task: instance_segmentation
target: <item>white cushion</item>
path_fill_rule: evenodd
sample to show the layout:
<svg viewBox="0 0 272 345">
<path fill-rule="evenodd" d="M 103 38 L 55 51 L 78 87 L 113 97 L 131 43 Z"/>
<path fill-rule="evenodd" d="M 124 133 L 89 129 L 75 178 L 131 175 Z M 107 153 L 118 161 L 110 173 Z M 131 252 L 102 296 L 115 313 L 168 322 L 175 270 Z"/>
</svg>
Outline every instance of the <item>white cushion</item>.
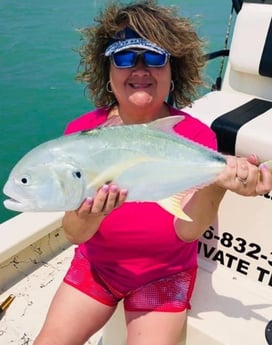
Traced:
<svg viewBox="0 0 272 345">
<path fill-rule="evenodd" d="M 258 75 L 259 73 L 259 66 L 267 34 L 272 16 L 272 5 L 261 5 L 248 3 L 244 3 L 242 9 L 238 14 L 230 49 L 230 62 L 232 69 L 238 71 L 246 73 Z"/>
</svg>

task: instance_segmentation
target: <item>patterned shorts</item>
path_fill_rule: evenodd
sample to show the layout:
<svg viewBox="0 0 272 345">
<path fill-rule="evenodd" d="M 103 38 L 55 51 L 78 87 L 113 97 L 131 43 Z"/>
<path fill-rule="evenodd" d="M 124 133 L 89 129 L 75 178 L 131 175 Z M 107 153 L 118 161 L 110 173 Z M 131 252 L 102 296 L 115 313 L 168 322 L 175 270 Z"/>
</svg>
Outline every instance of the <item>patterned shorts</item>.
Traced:
<svg viewBox="0 0 272 345">
<path fill-rule="evenodd" d="M 153 281 L 134 290 L 124 293 L 118 291 L 112 287 L 91 267 L 89 262 L 77 248 L 70 267 L 64 279 L 64 282 L 74 287 L 98 301 L 109 306 L 116 306 L 119 301 L 123 299 L 125 311 L 149 311 L 172 312 L 179 312 L 190 308 L 190 300 L 195 282 L 196 276 L 196 269 L 185 271 Z"/>
</svg>

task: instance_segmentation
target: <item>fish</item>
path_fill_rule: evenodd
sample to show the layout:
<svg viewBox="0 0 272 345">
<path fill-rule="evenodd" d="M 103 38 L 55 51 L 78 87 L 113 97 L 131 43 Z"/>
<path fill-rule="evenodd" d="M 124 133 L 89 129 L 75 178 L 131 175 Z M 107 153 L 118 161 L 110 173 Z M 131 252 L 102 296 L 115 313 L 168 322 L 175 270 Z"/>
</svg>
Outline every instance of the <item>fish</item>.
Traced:
<svg viewBox="0 0 272 345">
<path fill-rule="evenodd" d="M 98 127 L 94 129 L 61 136 L 38 145 L 23 156 L 11 171 L 3 189 L 3 193 L 10 198 L 4 200 L 4 206 L 8 209 L 21 212 L 51 212 L 76 210 L 87 197 L 94 196 L 98 189 L 105 184 L 113 183 L 128 190 L 127 202 L 133 201 L 142 202 L 155 202 L 163 208 L 178 218 L 191 221 L 190 217 L 183 211 L 181 204 L 185 197 L 196 190 L 214 182 L 218 174 L 222 172 L 226 165 L 226 159 L 223 154 L 187 139 L 174 131 L 174 126 L 185 118 L 181 115 L 173 115 L 144 124 L 105 126 Z"/>
</svg>

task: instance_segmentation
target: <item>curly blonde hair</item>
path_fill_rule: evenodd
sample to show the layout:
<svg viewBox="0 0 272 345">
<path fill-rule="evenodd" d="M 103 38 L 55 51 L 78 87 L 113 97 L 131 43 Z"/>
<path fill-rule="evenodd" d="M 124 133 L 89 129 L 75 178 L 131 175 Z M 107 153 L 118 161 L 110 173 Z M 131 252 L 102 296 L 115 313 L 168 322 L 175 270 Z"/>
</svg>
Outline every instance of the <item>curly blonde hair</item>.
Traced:
<svg viewBox="0 0 272 345">
<path fill-rule="evenodd" d="M 80 30 L 84 38 L 84 42 L 79 51 L 81 57 L 77 79 L 86 82 L 94 105 L 98 107 L 111 106 L 117 103 L 114 94 L 107 91 L 107 83 L 109 79 L 109 73 L 110 63 L 109 58 L 104 55 L 105 50 L 109 44 L 109 42 L 115 34 L 126 27 L 129 27 L 143 37 L 165 49 L 172 55 L 170 61 L 172 78 L 174 82 L 174 89 L 172 92 L 172 97 L 174 102 L 177 107 L 182 107 L 190 104 L 195 96 L 197 87 L 203 84 L 201 76 L 201 72 L 205 62 L 203 57 L 202 44 L 190 21 L 177 15 L 177 10 L 173 7 L 164 7 L 157 5 L 156 0 L 141 0 L 125 5 L 118 1 L 112 3 L 94 19 L 96 25 L 89 27 Z"/>
</svg>

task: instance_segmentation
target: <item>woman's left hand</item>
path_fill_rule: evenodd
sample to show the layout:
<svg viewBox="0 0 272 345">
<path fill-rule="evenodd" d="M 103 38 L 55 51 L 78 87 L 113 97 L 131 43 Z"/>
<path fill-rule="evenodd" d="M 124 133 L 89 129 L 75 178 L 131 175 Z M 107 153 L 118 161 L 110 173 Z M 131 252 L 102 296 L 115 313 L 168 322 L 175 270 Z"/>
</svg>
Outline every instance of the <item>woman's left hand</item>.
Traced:
<svg viewBox="0 0 272 345">
<path fill-rule="evenodd" d="M 262 164 L 258 167 L 259 161 L 253 156 L 246 158 L 245 157 L 227 156 L 227 165 L 223 172 L 219 175 L 216 181 L 216 184 L 224 188 L 232 191 L 241 195 L 248 196 L 253 196 L 265 194 L 272 190 L 272 174 L 268 167 Z"/>
</svg>

